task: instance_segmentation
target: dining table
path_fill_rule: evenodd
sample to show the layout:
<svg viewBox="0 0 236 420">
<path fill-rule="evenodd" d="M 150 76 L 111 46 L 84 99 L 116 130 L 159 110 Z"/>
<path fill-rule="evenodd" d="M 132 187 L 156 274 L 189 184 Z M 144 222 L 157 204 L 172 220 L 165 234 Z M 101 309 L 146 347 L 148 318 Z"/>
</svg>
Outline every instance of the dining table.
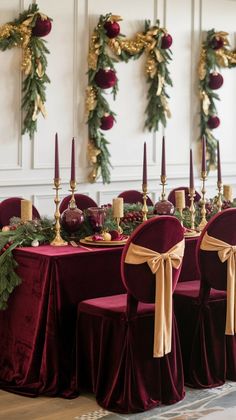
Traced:
<svg viewBox="0 0 236 420">
<path fill-rule="evenodd" d="M 75 346 L 76 316 L 78 303 L 86 299 L 124 293 L 126 290 L 122 282 L 120 271 L 121 257 L 123 246 L 64 246 L 58 247 L 47 245 L 42 245 L 38 247 L 23 247 L 14 249 L 14 256 L 17 263 L 17 272 L 22 280 L 21 284 L 14 290 L 9 299 L 7 309 L 0 312 L 0 388 L 12 392 L 28 396 L 46 395 L 73 398 L 77 396 L 75 373 L 76 350 Z M 181 274 L 179 281 L 196 280 L 199 276 L 195 255 L 197 238 L 186 238 L 186 243 Z"/>
</svg>

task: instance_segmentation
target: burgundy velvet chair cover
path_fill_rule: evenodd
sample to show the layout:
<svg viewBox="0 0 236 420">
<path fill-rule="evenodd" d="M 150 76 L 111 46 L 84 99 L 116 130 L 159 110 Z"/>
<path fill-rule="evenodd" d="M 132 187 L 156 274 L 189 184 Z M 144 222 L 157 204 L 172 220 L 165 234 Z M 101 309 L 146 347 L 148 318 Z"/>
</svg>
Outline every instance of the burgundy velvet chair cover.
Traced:
<svg viewBox="0 0 236 420">
<path fill-rule="evenodd" d="M 0 203 L 0 229 L 4 226 L 9 224 L 10 219 L 15 216 L 16 217 L 20 217 L 21 213 L 21 202 L 22 198 L 18 197 L 13 197 L 5 199 L 1 202 Z M 40 218 L 40 216 L 36 208 L 33 206 L 32 210 L 33 216 L 33 218 Z"/>
<path fill-rule="evenodd" d="M 198 388 L 208 388 L 222 385 L 227 378 L 236 381 L 236 337 L 225 335 L 226 309 L 226 295 L 227 261 L 223 263 L 219 260 L 217 251 L 204 251 L 200 249 L 202 239 L 206 231 L 211 236 L 230 244 L 236 244 L 236 209 L 227 209 L 212 218 L 203 231 L 198 241 L 196 250 L 201 277 L 200 281 L 194 281 L 178 283 L 174 293 L 174 307 L 180 336 L 185 378 L 185 383 L 190 386 Z"/>
<path fill-rule="evenodd" d="M 81 302 L 78 306 L 77 337 L 77 383 L 79 391 L 86 390 L 94 393 L 99 404 L 106 409 L 122 413 L 133 413 L 147 410 L 162 404 L 172 404 L 182 399 L 185 395 L 181 353 L 175 317 L 172 312 L 172 345 L 171 352 L 160 358 L 153 358 L 154 312 L 155 290 L 155 277 L 146 263 L 136 265 L 124 263 L 130 242 L 162 253 L 168 250 L 183 239 L 183 231 L 177 219 L 169 216 L 162 216 L 151 219 L 139 226 L 131 236 L 122 253 L 121 266 L 122 279 L 127 290 L 127 294 L 92 299 Z M 177 283 L 181 267 L 172 270 L 173 291 Z"/>
<path fill-rule="evenodd" d="M 140 192 L 136 190 L 128 190 L 119 194 L 118 197 L 122 197 L 124 199 L 124 203 L 129 203 L 131 204 L 141 202 L 139 203 L 143 203 L 143 194 Z M 147 198 L 147 205 L 149 206 L 153 206 L 153 204 L 152 200 L 148 197 Z"/>
<path fill-rule="evenodd" d="M 168 196 L 168 200 L 175 206 L 176 202 L 175 201 L 175 191 L 182 190 L 186 191 L 185 192 L 185 198 L 186 206 L 189 207 L 190 205 L 190 200 L 188 195 L 189 193 L 189 188 L 187 187 L 178 187 L 171 190 Z M 200 200 L 201 196 L 197 191 L 195 191 L 195 195 L 194 202 L 198 202 Z"/>
</svg>

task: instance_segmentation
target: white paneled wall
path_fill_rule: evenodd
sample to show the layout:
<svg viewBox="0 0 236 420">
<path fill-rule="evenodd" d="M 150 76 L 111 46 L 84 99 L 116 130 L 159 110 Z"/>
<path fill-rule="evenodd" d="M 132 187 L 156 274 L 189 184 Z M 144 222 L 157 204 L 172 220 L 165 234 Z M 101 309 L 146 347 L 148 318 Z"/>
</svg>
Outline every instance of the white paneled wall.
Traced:
<svg viewBox="0 0 236 420">
<path fill-rule="evenodd" d="M 70 150 L 72 136 L 76 137 L 76 152 L 78 191 L 89 195 L 99 203 L 107 203 L 122 190 L 134 188 L 140 190 L 141 186 L 143 141 L 147 141 L 149 190 L 155 202 L 161 192 L 159 183 L 162 134 L 166 135 L 166 144 L 168 188 L 188 184 L 188 164 L 190 145 L 194 149 L 196 185 L 200 186 L 199 175 L 199 145 L 196 140 L 199 135 L 199 108 L 197 86 L 197 65 L 202 34 L 212 28 L 229 32 L 232 47 L 235 47 L 236 35 L 235 24 L 236 0 L 120 0 L 119 2 L 111 0 L 39 0 L 38 4 L 41 11 L 53 18 L 53 28 L 47 38 L 50 54 L 48 58 L 48 75 L 52 81 L 47 90 L 47 119 L 38 118 L 38 130 L 33 140 L 29 140 L 27 135 L 21 137 L 21 116 L 20 112 L 21 92 L 21 73 L 20 69 L 21 53 L 19 49 L 0 53 L 0 200 L 9 196 L 20 196 L 32 199 L 41 214 L 52 216 L 54 211 L 53 192 L 52 187 L 54 156 L 54 134 L 58 131 L 60 155 L 60 170 L 62 181 L 62 197 L 68 194 L 70 171 Z M 158 17 L 161 25 L 167 27 L 173 38 L 173 59 L 170 69 L 174 87 L 169 89 L 172 116 L 165 131 L 162 129 L 154 135 L 143 130 L 147 88 L 144 73 L 144 58 L 126 64 L 122 63 L 116 65 L 119 81 L 119 93 L 115 102 L 108 96 L 111 107 L 117 115 L 117 124 L 105 134 L 110 142 L 111 159 L 113 167 L 110 185 L 103 185 L 100 179 L 94 185 L 87 182 L 88 170 L 86 156 L 86 148 L 88 137 L 84 113 L 84 93 L 87 82 L 87 57 L 89 37 L 100 15 L 109 12 L 123 16 L 121 24 L 121 32 L 129 37 L 143 28 L 144 20 L 149 19 L 154 23 Z M 223 71 L 224 84 L 220 91 L 221 101 L 217 104 L 222 125 L 214 132 L 221 142 L 222 168 L 224 183 L 232 184 L 236 196 L 236 143 L 235 139 L 236 79 L 236 69 Z M 31 2 L 20 0 L 0 0 L 0 25 L 14 19 Z M 216 175 L 212 172 L 207 183 L 209 197 L 215 193 Z"/>
</svg>

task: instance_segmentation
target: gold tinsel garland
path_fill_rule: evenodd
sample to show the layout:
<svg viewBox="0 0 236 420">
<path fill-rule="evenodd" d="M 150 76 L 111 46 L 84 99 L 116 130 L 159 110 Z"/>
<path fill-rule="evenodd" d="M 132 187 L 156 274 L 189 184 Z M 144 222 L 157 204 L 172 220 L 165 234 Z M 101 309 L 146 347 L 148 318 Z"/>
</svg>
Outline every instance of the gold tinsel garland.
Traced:
<svg viewBox="0 0 236 420">
<path fill-rule="evenodd" d="M 101 53 L 102 45 L 106 42 L 106 54 L 115 58 L 115 61 L 122 59 L 127 62 L 129 60 L 122 58 L 122 53 L 127 53 L 129 58 L 141 55 L 144 51 L 146 55 L 145 71 L 146 77 L 152 79 L 156 78 L 158 87 L 154 95 L 160 96 L 160 104 L 166 119 L 171 117 L 167 96 L 164 90 L 166 82 L 165 77 L 159 73 L 158 66 L 162 63 L 166 64 L 166 59 L 160 51 L 160 41 L 158 42 L 158 35 L 163 36 L 169 33 L 166 29 L 155 26 L 149 29 L 145 32 L 138 32 L 133 39 L 129 39 L 123 36 L 119 36 L 112 38 L 105 37 L 105 40 L 100 38 L 101 34 L 100 30 L 102 26 L 100 22 L 94 30 L 90 39 L 88 58 L 88 69 L 95 72 L 98 70 L 98 61 Z M 99 169 L 98 158 L 100 158 L 101 151 L 91 137 L 88 142 L 88 160 L 92 169 L 89 175 L 89 182 L 95 182 L 99 174 Z M 95 109 L 97 105 L 97 91 L 96 86 L 89 84 L 86 90 L 86 98 L 85 103 L 86 115 L 89 116 Z M 104 21 L 117 22 L 123 19 L 119 16 L 111 15 Z"/>
<path fill-rule="evenodd" d="M 25 19 L 21 23 L 17 24 L 17 20 L 12 23 L 6 23 L 0 27 L 0 42 L 3 42 L 4 40 L 9 41 L 11 38 L 15 40 L 13 43 L 13 47 L 20 47 L 22 50 L 22 58 L 21 69 L 25 77 L 32 75 L 36 73 L 38 78 L 42 79 L 45 73 L 44 67 L 46 63 L 42 64 L 41 57 L 35 58 L 31 47 L 32 29 L 33 25 L 34 27 L 33 21 L 35 22 L 36 18 L 39 17 L 43 20 L 47 20 L 48 18 L 45 14 L 39 13 L 37 4 L 33 4 L 29 8 L 29 13 L 25 12 Z M 39 112 L 45 117 L 46 113 L 45 105 L 40 93 L 35 94 L 34 105 L 31 118 L 34 123 L 37 119 Z M 34 127 L 30 133 L 30 136 L 36 129 Z M 31 129 L 24 127 L 23 132 Z M 30 13 L 31 9 L 36 11 L 34 13 Z M 1 49 L 4 50 L 9 47 L 5 47 Z M 47 83 L 49 80 L 47 77 Z M 12 46 L 10 44 L 10 49 Z"/>
<path fill-rule="evenodd" d="M 216 167 L 216 155 L 217 141 L 213 135 L 212 130 L 207 123 L 209 118 L 212 116 L 217 116 L 217 111 L 215 101 L 219 99 L 218 95 L 214 93 L 216 87 L 213 89 L 209 87 L 210 74 L 222 68 L 230 68 L 236 66 L 236 52 L 229 49 L 228 33 L 223 31 L 215 32 L 213 29 L 207 32 L 207 38 L 202 44 L 198 66 L 199 89 L 201 126 L 201 138 L 204 134 L 207 140 L 208 164 L 208 169 Z M 214 42 L 216 43 L 216 47 L 214 46 Z M 217 46 L 217 42 L 221 43 Z"/>
</svg>

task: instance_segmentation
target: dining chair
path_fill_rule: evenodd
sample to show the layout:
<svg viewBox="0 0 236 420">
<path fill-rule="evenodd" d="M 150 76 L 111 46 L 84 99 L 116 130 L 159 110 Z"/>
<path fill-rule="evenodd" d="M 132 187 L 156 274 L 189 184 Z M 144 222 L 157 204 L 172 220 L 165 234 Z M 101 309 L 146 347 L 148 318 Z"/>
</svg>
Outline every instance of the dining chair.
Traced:
<svg viewBox="0 0 236 420">
<path fill-rule="evenodd" d="M 175 196 L 175 191 L 184 190 L 185 192 L 185 198 L 186 206 L 189 207 L 191 203 L 190 202 L 189 193 L 189 189 L 190 188 L 181 186 L 176 188 L 175 188 L 170 191 L 168 197 L 168 201 L 170 201 L 174 206 L 176 205 Z M 201 198 L 201 196 L 196 190 L 195 193 L 194 202 L 198 202 Z"/>
<path fill-rule="evenodd" d="M 178 219 L 168 216 L 151 218 L 138 227 L 129 238 L 122 252 L 121 265 L 121 277 L 127 291 L 126 294 L 110 296 L 86 300 L 79 303 L 77 321 L 77 386 L 79 391 L 86 390 L 94 393 L 99 404 L 106 409 L 116 412 L 125 413 L 133 413 L 148 410 L 161 404 L 174 404 L 185 396 L 181 354 L 175 318 L 172 309 L 172 293 L 177 283 L 180 271 L 184 249 L 183 231 Z M 98 272 L 97 281 L 102 274 Z"/>
<path fill-rule="evenodd" d="M 128 190 L 121 192 L 118 196 L 118 197 L 122 197 L 124 201 L 124 203 L 130 204 L 137 203 L 143 203 L 143 194 L 140 192 L 136 190 Z M 147 196 L 147 205 L 149 206 L 153 206 L 153 203 L 149 196 L 148 198 Z"/>
<path fill-rule="evenodd" d="M 21 215 L 21 202 L 22 198 L 20 197 L 10 197 L 0 202 L 0 228 L 9 224 L 10 219 L 13 217 L 20 217 Z M 33 218 L 35 218 L 40 219 L 40 215 L 38 211 L 34 205 L 32 206 L 32 210 Z"/>
<path fill-rule="evenodd" d="M 200 274 L 200 280 L 179 282 L 174 293 L 174 306 L 180 337 L 186 386 L 187 385 L 198 388 L 207 388 L 219 386 L 225 383 L 226 378 L 236 381 L 236 346 L 235 327 L 233 319 L 235 308 L 234 296 L 235 286 L 236 232 L 236 209 L 228 209 L 215 215 L 208 223 L 199 237 L 196 249 L 196 257 L 198 262 Z"/>
<path fill-rule="evenodd" d="M 77 207 L 82 211 L 90 207 L 97 207 L 97 203 L 90 197 L 84 194 L 74 194 L 75 199 Z M 60 213 L 62 213 L 66 208 L 67 210 L 71 197 L 71 195 L 67 195 L 69 196 L 64 197 L 60 204 L 59 209 Z"/>
</svg>

